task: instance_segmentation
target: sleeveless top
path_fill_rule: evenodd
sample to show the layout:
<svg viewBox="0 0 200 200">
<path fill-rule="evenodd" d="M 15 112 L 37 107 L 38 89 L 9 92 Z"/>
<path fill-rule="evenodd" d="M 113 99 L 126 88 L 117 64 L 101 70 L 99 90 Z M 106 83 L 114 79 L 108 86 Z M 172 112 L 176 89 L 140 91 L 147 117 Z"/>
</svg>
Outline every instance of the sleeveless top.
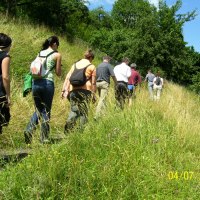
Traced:
<svg viewBox="0 0 200 200">
<path fill-rule="evenodd" d="M 48 75 L 42 79 L 48 79 L 46 80 L 54 81 L 54 76 L 53 71 L 55 70 L 56 64 L 56 60 L 55 62 L 54 57 L 55 53 L 51 54 L 50 56 L 48 56 L 46 64 L 48 70 L 52 69 L 51 71 L 49 71 Z M 40 52 L 41 57 L 42 56 L 45 56 L 49 54 L 49 53 L 53 51 L 54 50 L 48 49 L 46 50 L 44 50 Z M 51 68 L 53 67 L 53 69 Z"/>
<path fill-rule="evenodd" d="M 2 74 L 2 62 L 4 58 L 9 57 L 10 57 L 8 53 L 4 51 L 0 51 L 0 96 L 5 96 L 6 94 L 6 93 L 5 89 L 3 85 Z"/>
</svg>

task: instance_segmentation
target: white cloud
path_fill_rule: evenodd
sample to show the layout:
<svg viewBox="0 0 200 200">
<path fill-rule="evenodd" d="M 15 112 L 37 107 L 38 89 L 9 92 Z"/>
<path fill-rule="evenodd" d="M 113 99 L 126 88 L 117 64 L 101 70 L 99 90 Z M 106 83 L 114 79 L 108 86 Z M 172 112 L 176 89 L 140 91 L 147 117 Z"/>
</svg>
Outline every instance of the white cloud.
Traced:
<svg viewBox="0 0 200 200">
<path fill-rule="evenodd" d="M 88 2 L 92 3 L 105 4 L 103 3 L 108 4 L 115 4 L 113 3 L 117 0 L 88 0 Z"/>
<path fill-rule="evenodd" d="M 95 4 L 99 5 L 102 4 L 100 5 L 108 4 L 113 5 L 116 0 L 89 0 L 87 1 L 91 4 Z"/>
<path fill-rule="evenodd" d="M 88 0 L 89 4 L 93 6 L 91 7 L 105 6 L 105 7 L 113 5 L 117 0 Z M 158 8 L 159 0 L 148 0 L 149 2 Z"/>
<path fill-rule="evenodd" d="M 109 4 L 113 5 L 116 0 L 105 0 L 105 2 L 107 2 Z"/>
<path fill-rule="evenodd" d="M 159 0 L 149 0 L 150 3 L 154 5 L 154 6 L 158 8 Z"/>
</svg>

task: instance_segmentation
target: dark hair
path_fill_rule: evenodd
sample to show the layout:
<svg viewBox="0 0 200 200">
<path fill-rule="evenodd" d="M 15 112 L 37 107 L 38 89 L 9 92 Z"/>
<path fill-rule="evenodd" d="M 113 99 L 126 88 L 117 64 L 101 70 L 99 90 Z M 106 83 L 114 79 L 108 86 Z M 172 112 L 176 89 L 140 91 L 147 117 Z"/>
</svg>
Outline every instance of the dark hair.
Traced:
<svg viewBox="0 0 200 200">
<path fill-rule="evenodd" d="M 58 47 L 59 45 L 59 40 L 57 36 L 52 36 L 47 39 L 45 41 L 42 46 L 42 50 L 46 50 L 49 46 L 51 46 L 55 43 L 56 43 Z"/>
<path fill-rule="evenodd" d="M 156 76 L 160 77 L 158 76 L 160 76 L 160 72 L 158 71 L 156 74 Z"/>
<path fill-rule="evenodd" d="M 2 49 L 6 48 L 10 46 L 12 42 L 12 39 L 7 35 L 3 33 L 0 33 L 0 48 Z"/>
<path fill-rule="evenodd" d="M 106 55 L 107 56 L 103 56 L 103 60 L 108 60 L 109 62 L 112 58 L 110 56 Z"/>
<path fill-rule="evenodd" d="M 84 55 L 84 56 L 86 59 L 90 59 L 90 58 L 94 59 L 94 54 L 91 49 L 90 49 L 86 51 Z"/>
</svg>

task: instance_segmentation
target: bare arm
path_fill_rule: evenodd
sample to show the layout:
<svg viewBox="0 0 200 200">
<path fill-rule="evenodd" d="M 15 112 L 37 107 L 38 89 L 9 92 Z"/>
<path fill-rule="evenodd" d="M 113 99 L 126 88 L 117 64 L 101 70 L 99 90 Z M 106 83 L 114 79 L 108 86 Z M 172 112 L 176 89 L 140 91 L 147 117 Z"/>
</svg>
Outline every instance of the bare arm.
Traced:
<svg viewBox="0 0 200 200">
<path fill-rule="evenodd" d="M 60 53 L 56 53 L 55 57 L 56 59 L 56 67 L 55 71 L 57 76 L 61 76 L 61 63 L 62 57 Z"/>
<path fill-rule="evenodd" d="M 117 85 L 117 80 L 115 76 L 112 76 L 112 80 L 113 79 L 115 85 Z"/>
<path fill-rule="evenodd" d="M 10 57 L 7 57 L 3 59 L 2 64 L 2 78 L 3 84 L 6 92 L 8 103 L 8 107 L 10 104 Z"/>
<path fill-rule="evenodd" d="M 96 76 L 92 75 L 92 81 L 91 79 L 92 83 L 92 92 L 95 93 L 96 93 Z"/>
<path fill-rule="evenodd" d="M 66 98 L 68 96 L 70 88 L 70 83 L 69 79 L 71 75 L 70 71 L 66 76 L 65 80 L 63 84 L 61 97 L 63 98 L 64 96 Z"/>
</svg>

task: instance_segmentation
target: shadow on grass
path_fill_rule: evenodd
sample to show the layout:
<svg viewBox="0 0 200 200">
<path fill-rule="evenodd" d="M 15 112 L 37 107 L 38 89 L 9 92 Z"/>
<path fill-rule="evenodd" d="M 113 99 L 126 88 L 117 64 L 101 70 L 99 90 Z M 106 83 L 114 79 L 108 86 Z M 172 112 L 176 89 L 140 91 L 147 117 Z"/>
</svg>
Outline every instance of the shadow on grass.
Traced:
<svg viewBox="0 0 200 200">
<path fill-rule="evenodd" d="M 29 152 L 31 151 L 27 149 L 26 151 L 25 149 L 19 152 L 14 152 L 10 153 L 2 151 L 1 153 L 0 151 L 0 170 L 1 170 L 7 166 L 5 165 L 17 163 L 21 161 L 21 160 L 25 158 L 29 155 L 33 154 L 33 152 Z M 64 138 L 62 137 L 53 137 L 52 139 L 51 137 L 48 144 L 50 145 L 53 144 L 57 144 L 61 142 Z"/>
<path fill-rule="evenodd" d="M 0 155 L 0 170 L 2 170 L 7 164 L 12 163 L 16 163 L 20 161 L 26 157 L 31 153 L 27 151 L 28 152 L 22 152 L 10 154 L 6 154 L 6 153 L 2 155 Z"/>
</svg>

